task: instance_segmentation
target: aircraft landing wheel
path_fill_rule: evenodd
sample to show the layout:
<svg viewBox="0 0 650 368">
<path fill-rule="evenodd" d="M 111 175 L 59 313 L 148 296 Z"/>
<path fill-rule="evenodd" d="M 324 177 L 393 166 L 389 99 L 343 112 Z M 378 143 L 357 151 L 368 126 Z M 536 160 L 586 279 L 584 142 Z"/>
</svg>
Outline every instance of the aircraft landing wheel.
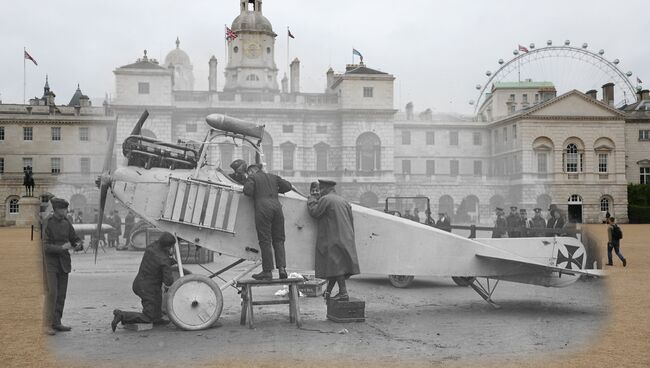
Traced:
<svg viewBox="0 0 650 368">
<path fill-rule="evenodd" d="M 452 280 L 459 286 L 466 287 L 470 285 L 475 279 L 475 277 L 452 277 Z"/>
<path fill-rule="evenodd" d="M 223 299 L 221 291 L 217 284 L 209 278 L 203 275 L 191 274 L 180 278 L 174 282 L 167 292 L 166 304 L 168 316 L 173 323 L 180 328 L 186 330 L 201 330 L 211 327 L 218 319 L 222 311 L 223 305 Z"/>
<path fill-rule="evenodd" d="M 405 288 L 409 286 L 413 281 L 414 280 L 414 276 L 406 275 L 389 275 L 388 277 L 390 282 L 394 287 L 399 288 Z"/>
</svg>

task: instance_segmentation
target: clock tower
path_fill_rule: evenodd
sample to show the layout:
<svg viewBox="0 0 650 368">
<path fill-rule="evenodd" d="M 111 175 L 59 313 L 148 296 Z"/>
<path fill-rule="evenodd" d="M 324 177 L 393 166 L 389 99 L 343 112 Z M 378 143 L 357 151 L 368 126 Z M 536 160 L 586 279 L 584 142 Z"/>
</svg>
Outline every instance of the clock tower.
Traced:
<svg viewBox="0 0 650 368">
<path fill-rule="evenodd" d="M 275 34 L 269 21 L 262 13 L 262 0 L 239 0 L 240 6 L 240 14 L 233 22 L 230 28 L 238 36 L 228 42 L 228 59 L 225 71 L 225 82 L 224 91 L 246 91 L 279 92 L 277 77 L 278 71 L 274 58 Z"/>
</svg>

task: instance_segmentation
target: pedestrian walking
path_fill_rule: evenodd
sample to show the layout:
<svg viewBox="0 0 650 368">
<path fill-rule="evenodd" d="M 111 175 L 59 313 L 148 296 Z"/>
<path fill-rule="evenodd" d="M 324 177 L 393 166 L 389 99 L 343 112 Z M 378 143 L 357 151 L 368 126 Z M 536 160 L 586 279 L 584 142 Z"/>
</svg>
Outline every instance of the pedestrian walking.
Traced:
<svg viewBox="0 0 650 368">
<path fill-rule="evenodd" d="M 608 236 L 608 245 L 607 249 L 608 255 L 608 266 L 613 266 L 612 251 L 613 249 L 616 254 L 621 261 L 624 267 L 628 264 L 626 259 L 623 255 L 620 250 L 620 241 L 623 236 L 622 231 L 618 224 L 616 224 L 614 216 L 607 218 L 608 230 L 607 228 Z"/>
</svg>

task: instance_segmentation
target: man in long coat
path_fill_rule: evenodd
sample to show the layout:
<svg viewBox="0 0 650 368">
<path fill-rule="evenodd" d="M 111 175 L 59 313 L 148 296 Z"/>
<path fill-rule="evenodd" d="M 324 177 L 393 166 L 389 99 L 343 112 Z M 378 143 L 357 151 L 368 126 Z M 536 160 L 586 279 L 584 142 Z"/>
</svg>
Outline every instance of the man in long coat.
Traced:
<svg viewBox="0 0 650 368">
<path fill-rule="evenodd" d="M 114 318 L 110 326 L 114 332 L 118 324 L 145 323 L 163 324 L 169 321 L 162 319 L 162 285 L 170 286 L 173 282 L 172 267 L 173 261 L 170 257 L 170 250 L 176 241 L 175 237 L 170 233 L 166 232 L 161 235 L 159 239 L 146 246 L 145 252 L 141 261 L 138 273 L 132 284 L 132 291 L 141 298 L 142 308 L 142 312 L 128 312 L 117 309 L 113 311 Z"/>
<path fill-rule="evenodd" d="M 318 231 L 316 247 L 315 270 L 315 277 L 327 279 L 328 283 L 324 297 L 328 300 L 335 284 L 338 283 L 339 290 L 338 294 L 330 299 L 345 301 L 349 299 L 345 281 L 350 276 L 360 273 L 356 248 L 352 210 L 350 204 L 335 192 L 334 187 L 336 183 L 328 180 L 319 180 L 320 186 L 320 197 L 310 196 L 308 202 L 308 210 L 311 216 L 318 219 Z"/>
<path fill-rule="evenodd" d="M 258 164 L 251 164 L 248 169 L 249 175 L 243 187 L 244 195 L 254 198 L 255 210 L 255 223 L 262 259 L 262 272 L 252 275 L 255 280 L 271 280 L 274 266 L 274 258 L 281 279 L 287 279 L 286 267 L 284 218 L 281 204 L 278 199 L 278 193 L 285 193 L 291 190 L 292 186 L 290 182 L 276 175 L 263 172 Z"/>
<path fill-rule="evenodd" d="M 47 335 L 53 335 L 58 331 L 71 331 L 70 327 L 62 325 L 61 321 L 67 293 L 68 277 L 71 270 L 71 261 L 69 250 L 83 250 L 83 242 L 76 234 L 67 216 L 68 201 L 57 197 L 50 200 L 54 212 L 43 221 L 43 248 L 47 287 Z"/>
<path fill-rule="evenodd" d="M 507 229 L 507 233 L 509 238 L 517 238 L 521 236 L 520 227 L 522 226 L 520 217 L 517 213 L 517 206 L 510 206 L 511 213 L 506 217 Z"/>
<path fill-rule="evenodd" d="M 541 208 L 535 208 L 534 210 L 535 214 L 532 219 L 532 230 L 533 236 L 540 237 L 546 236 L 545 235 L 546 221 L 541 215 Z"/>
<path fill-rule="evenodd" d="M 507 223 L 505 218 L 504 217 L 504 213 L 502 208 L 496 208 L 496 213 L 497 217 L 495 223 L 492 234 L 492 238 L 501 238 L 505 236 L 506 234 Z"/>
</svg>

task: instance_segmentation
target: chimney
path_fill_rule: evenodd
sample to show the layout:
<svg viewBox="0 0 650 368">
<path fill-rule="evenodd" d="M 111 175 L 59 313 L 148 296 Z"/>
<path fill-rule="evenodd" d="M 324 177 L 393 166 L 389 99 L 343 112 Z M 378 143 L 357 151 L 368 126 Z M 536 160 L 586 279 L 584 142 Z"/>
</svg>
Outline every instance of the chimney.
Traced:
<svg viewBox="0 0 650 368">
<path fill-rule="evenodd" d="M 587 90 L 586 95 L 587 95 L 591 98 L 595 100 L 597 100 L 597 91 L 593 89 L 588 91 Z"/>
<path fill-rule="evenodd" d="M 214 55 L 210 58 L 209 63 L 209 91 L 212 92 L 216 92 L 217 90 L 217 68 L 218 62 L 215 56 Z"/>
<path fill-rule="evenodd" d="M 640 100 L 650 100 L 650 90 L 646 89 L 645 89 L 641 91 L 640 92 L 641 96 Z"/>
<path fill-rule="evenodd" d="M 297 57 L 291 62 L 290 67 L 290 92 L 293 93 L 299 93 L 300 91 L 300 62 Z"/>
<path fill-rule="evenodd" d="M 288 79 L 285 73 L 281 81 L 282 94 L 283 93 L 288 93 Z"/>
<path fill-rule="evenodd" d="M 406 120 L 413 120 L 413 114 L 414 106 L 412 102 L 408 102 L 406 105 L 405 109 L 406 111 Z"/>
<path fill-rule="evenodd" d="M 603 94 L 603 102 L 611 106 L 615 105 L 614 104 L 614 83 L 610 82 L 602 86 Z"/>
<path fill-rule="evenodd" d="M 326 92 L 328 92 L 330 89 L 334 82 L 334 72 L 332 68 L 330 67 L 326 73 L 326 84 L 327 84 L 326 88 Z"/>
</svg>

